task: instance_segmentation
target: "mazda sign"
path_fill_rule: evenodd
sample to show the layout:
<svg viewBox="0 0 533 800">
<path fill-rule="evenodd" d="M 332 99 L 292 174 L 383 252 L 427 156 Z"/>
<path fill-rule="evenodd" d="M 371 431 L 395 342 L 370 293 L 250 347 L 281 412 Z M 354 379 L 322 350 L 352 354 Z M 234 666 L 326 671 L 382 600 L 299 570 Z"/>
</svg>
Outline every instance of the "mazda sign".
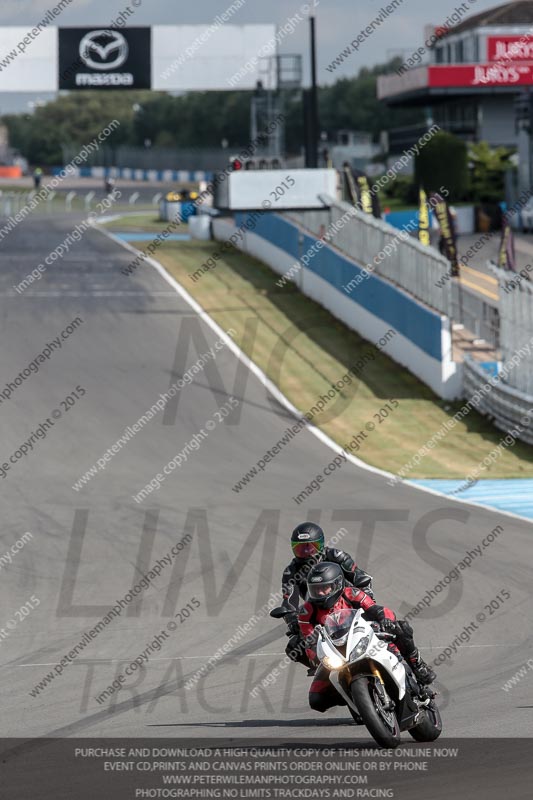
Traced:
<svg viewBox="0 0 533 800">
<path fill-rule="evenodd" d="M 151 88 L 151 28 L 124 28 L 120 30 L 105 28 L 60 28 L 59 33 L 59 89 L 75 89 L 116 88 L 145 89 Z"/>
</svg>

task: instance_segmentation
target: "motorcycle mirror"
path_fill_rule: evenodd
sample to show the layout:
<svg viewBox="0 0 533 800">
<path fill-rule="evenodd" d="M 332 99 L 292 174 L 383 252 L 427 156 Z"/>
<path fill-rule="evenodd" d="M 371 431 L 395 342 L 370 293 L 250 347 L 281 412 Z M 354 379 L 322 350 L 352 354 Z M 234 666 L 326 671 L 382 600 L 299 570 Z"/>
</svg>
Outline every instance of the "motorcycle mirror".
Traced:
<svg viewBox="0 0 533 800">
<path fill-rule="evenodd" d="M 285 607 L 281 606 L 275 608 L 270 611 L 270 616 L 276 619 L 281 619 L 288 614 L 292 613 L 291 610 Z"/>
</svg>

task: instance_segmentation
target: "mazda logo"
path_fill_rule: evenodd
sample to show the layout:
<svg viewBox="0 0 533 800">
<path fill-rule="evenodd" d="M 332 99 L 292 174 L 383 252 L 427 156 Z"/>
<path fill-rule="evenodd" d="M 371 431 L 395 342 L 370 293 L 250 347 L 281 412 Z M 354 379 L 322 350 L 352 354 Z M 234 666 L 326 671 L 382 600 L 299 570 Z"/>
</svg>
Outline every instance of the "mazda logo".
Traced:
<svg viewBox="0 0 533 800">
<path fill-rule="evenodd" d="M 112 30 L 98 30 L 85 35 L 81 41 L 79 48 L 80 56 L 85 65 L 91 69 L 104 71 L 114 69 L 122 66 L 128 57 L 129 49 L 128 44 L 125 38 L 120 32 Z"/>
</svg>

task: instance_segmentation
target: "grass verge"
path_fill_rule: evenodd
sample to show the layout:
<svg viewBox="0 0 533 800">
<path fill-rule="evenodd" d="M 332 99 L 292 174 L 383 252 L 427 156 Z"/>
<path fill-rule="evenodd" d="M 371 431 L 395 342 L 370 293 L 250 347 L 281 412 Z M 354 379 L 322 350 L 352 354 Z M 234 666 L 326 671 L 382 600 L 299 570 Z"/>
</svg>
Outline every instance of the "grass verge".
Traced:
<svg viewBox="0 0 533 800">
<path fill-rule="evenodd" d="M 280 277 L 263 264 L 233 248 L 223 248 L 219 242 L 164 242 L 157 250 L 157 258 L 224 330 L 233 327 L 237 332 L 235 340 L 303 414 L 361 359 L 366 357 L 368 363 L 355 379 L 313 421 L 342 447 L 361 431 L 366 433 L 357 455 L 368 464 L 396 473 L 463 404 L 443 401 L 413 375 L 389 358 L 372 344 L 364 340 L 320 306 L 300 293 L 292 283 L 280 289 L 275 283 Z M 503 434 L 473 410 L 464 420 L 455 426 L 407 477 L 414 478 L 464 479 L 502 440 Z M 512 448 L 503 449 L 499 458 L 480 475 L 485 478 L 533 477 L 533 448 L 518 441 Z M 215 267 L 194 281 L 189 277 L 215 253 L 220 254 Z M 108 228 L 113 231 L 132 230 L 132 218 L 113 221 Z M 144 230 L 162 231 L 166 223 L 155 223 L 152 213 Z M 379 412 L 392 398 L 400 404 L 386 415 Z M 142 217 L 134 217 L 135 229 L 142 230 Z M 139 269 L 150 269 L 145 263 Z M 376 426 L 369 432 L 368 424 Z"/>
</svg>

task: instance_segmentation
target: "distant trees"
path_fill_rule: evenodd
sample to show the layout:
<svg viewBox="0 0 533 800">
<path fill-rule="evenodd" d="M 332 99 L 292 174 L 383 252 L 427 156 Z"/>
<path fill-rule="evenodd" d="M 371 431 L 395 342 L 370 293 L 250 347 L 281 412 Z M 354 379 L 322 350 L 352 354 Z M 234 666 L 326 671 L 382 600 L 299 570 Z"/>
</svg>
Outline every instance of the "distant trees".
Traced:
<svg viewBox="0 0 533 800">
<path fill-rule="evenodd" d="M 444 186 L 448 189 L 451 198 L 457 201 L 466 197 L 469 187 L 468 156 L 467 146 L 465 142 L 452 134 L 439 130 L 420 151 L 415 160 L 415 182 L 423 187 L 429 192 L 438 192 L 440 187 Z"/>
<path fill-rule="evenodd" d="M 159 92 L 83 91 L 61 95 L 56 100 L 36 109 L 34 114 L 7 115 L 3 119 L 9 130 L 11 143 L 34 164 L 62 164 L 62 146 L 84 145 L 90 141 L 114 118 L 122 123 L 106 143 L 113 148 L 121 144 L 142 146 L 148 138 L 154 147 L 219 147 L 223 139 L 227 139 L 230 148 L 244 145 L 250 140 L 250 108 L 251 92 L 191 92 L 178 97 Z M 369 132 L 376 138 L 381 130 L 423 122 L 423 113 L 419 110 L 390 110 L 376 98 L 376 76 L 393 70 L 398 64 L 394 61 L 371 69 L 363 68 L 355 77 L 342 79 L 330 86 L 322 87 L 319 93 L 321 129 L 332 133 L 343 128 Z M 304 137 L 301 92 L 286 91 L 283 98 L 286 117 L 286 144 L 289 152 L 300 152 Z"/>
<path fill-rule="evenodd" d="M 415 186 L 422 185 L 428 191 L 438 191 L 440 186 L 446 186 L 453 201 L 468 200 L 475 203 L 496 204 L 505 199 L 505 172 L 513 168 L 512 158 L 513 150 L 505 147 L 491 148 L 487 142 L 467 143 L 452 134 L 441 131 L 434 135 L 429 143 L 425 145 L 416 158 L 415 167 Z"/>
<path fill-rule="evenodd" d="M 469 160 L 471 195 L 476 201 L 484 203 L 497 203 L 504 199 L 505 193 L 505 172 L 513 167 L 511 157 L 514 151 L 504 147 L 491 148 L 487 142 L 470 143 L 468 152 Z"/>
</svg>

